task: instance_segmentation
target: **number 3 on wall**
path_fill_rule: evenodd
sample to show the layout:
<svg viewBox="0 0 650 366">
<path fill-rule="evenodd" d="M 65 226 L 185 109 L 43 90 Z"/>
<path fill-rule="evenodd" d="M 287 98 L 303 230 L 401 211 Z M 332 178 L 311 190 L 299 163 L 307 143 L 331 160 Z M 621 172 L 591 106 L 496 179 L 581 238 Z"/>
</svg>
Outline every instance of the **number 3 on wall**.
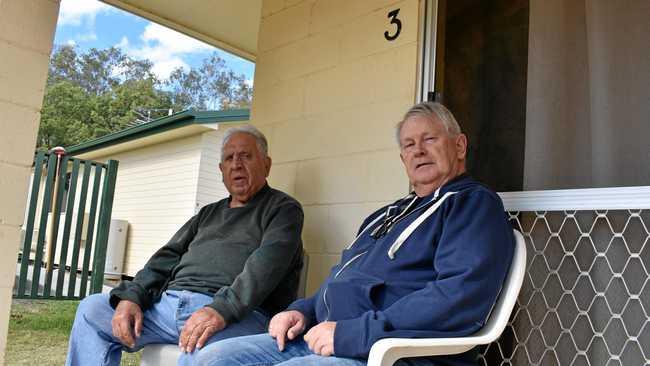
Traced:
<svg viewBox="0 0 650 366">
<path fill-rule="evenodd" d="M 402 27 L 402 23 L 400 19 L 396 18 L 400 10 L 399 8 L 389 12 L 387 16 L 390 20 L 390 23 L 395 25 L 396 27 L 395 33 L 391 35 L 388 31 L 384 31 L 384 37 L 389 41 L 393 41 L 398 38 L 401 32 Z"/>
</svg>

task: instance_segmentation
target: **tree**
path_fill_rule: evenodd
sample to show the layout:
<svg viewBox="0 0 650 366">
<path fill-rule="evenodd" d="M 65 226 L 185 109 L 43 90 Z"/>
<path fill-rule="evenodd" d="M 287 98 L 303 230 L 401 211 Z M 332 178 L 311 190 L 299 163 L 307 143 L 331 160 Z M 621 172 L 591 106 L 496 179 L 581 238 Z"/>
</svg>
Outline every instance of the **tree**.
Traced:
<svg viewBox="0 0 650 366">
<path fill-rule="evenodd" d="M 162 85 L 152 71 L 153 64 L 148 60 L 135 60 L 125 55 L 119 48 L 113 47 L 101 50 L 93 48 L 82 54 L 77 53 L 76 48 L 69 45 L 56 47 L 51 57 L 48 78 L 48 86 L 63 81 L 71 82 L 81 87 L 90 94 L 99 95 L 109 92 L 117 86 L 130 80 L 151 80 L 157 88 Z"/>
<path fill-rule="evenodd" d="M 166 83 L 172 94 L 173 101 L 189 108 L 200 109 L 217 109 L 221 110 L 243 108 L 249 107 L 252 100 L 252 88 L 246 81 L 244 75 L 237 75 L 226 67 L 225 61 L 214 52 L 210 57 L 206 58 L 198 69 L 186 70 L 180 67 L 174 70 Z"/>
<path fill-rule="evenodd" d="M 116 47 L 100 50 L 94 48 L 82 53 L 72 46 L 57 46 L 50 59 L 49 70 L 44 99 L 37 147 L 47 149 L 58 145 L 67 146 L 78 144 L 127 127 L 166 115 L 168 110 L 179 111 L 191 108 L 198 110 L 244 108 L 250 105 L 252 92 L 243 75 L 237 75 L 227 69 L 224 61 L 214 53 L 197 69 L 176 69 L 167 81 L 160 81 L 153 72 L 151 61 L 132 59 Z"/>
<path fill-rule="evenodd" d="M 66 146 L 74 145 L 125 128 L 136 119 L 136 108 L 170 108 L 179 109 L 180 106 L 172 105 L 169 93 L 161 89 L 162 84 L 151 70 L 153 65 L 150 61 L 135 60 L 128 57 L 118 48 L 111 48 L 102 50 L 92 49 L 80 54 L 73 46 L 60 46 L 55 49 L 51 58 L 42 111 L 38 142 L 38 148 L 50 148 L 57 145 Z"/>
<path fill-rule="evenodd" d="M 87 122 L 92 120 L 93 101 L 88 96 L 85 90 L 72 82 L 68 81 L 62 81 L 46 87 L 41 115 L 41 120 L 37 143 L 37 147 L 42 148 L 50 148 L 56 146 L 68 146 L 73 145 L 80 141 L 88 140 L 94 136 L 93 130 Z"/>
</svg>

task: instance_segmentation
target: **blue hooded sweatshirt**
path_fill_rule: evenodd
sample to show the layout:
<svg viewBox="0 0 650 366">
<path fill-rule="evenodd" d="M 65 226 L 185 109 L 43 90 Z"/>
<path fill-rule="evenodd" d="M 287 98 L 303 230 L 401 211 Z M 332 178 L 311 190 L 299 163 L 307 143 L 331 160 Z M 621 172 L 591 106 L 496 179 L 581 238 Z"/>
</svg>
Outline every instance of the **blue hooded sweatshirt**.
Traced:
<svg viewBox="0 0 650 366">
<path fill-rule="evenodd" d="M 382 338 L 395 337 L 416 338 L 465 336 L 474 333 L 484 325 L 500 291 L 512 259 L 515 242 L 503 205 L 498 194 L 464 174 L 444 185 L 435 192 L 414 202 L 408 213 L 398 218 L 384 235 L 377 235 L 386 216 L 391 216 L 389 207 L 399 205 L 400 201 L 374 212 L 364 221 L 354 242 L 343 252 L 340 263 L 335 267 L 314 296 L 296 301 L 289 306 L 288 310 L 298 310 L 306 316 L 309 327 L 324 321 L 337 321 L 334 336 L 334 352 L 337 357 L 367 358 L 373 343 Z M 475 351 L 459 355 L 432 357 L 436 364 L 457 365 L 475 364 Z"/>
</svg>

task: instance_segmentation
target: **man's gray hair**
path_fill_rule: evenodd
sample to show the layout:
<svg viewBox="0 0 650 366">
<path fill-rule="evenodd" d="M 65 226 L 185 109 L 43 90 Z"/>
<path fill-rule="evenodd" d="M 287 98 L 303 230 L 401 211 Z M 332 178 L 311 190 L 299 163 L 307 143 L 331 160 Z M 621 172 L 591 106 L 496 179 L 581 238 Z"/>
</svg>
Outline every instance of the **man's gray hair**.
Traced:
<svg viewBox="0 0 650 366">
<path fill-rule="evenodd" d="M 226 131 L 222 140 L 221 149 L 221 160 L 223 163 L 224 154 L 224 150 L 225 146 L 233 135 L 237 133 L 243 133 L 248 134 L 255 138 L 258 151 L 265 157 L 268 157 L 268 143 L 266 138 L 263 133 L 252 125 L 248 124 L 243 126 L 235 127 L 231 128 Z"/>
<path fill-rule="evenodd" d="M 404 122 L 411 117 L 416 116 L 421 116 L 429 119 L 434 123 L 436 119 L 441 122 L 449 135 L 455 136 L 462 133 L 460 126 L 451 112 L 443 105 L 437 102 L 422 102 L 415 105 L 408 110 L 401 121 L 396 126 L 396 138 L 397 142 L 401 147 L 400 140 L 400 135 Z"/>
</svg>

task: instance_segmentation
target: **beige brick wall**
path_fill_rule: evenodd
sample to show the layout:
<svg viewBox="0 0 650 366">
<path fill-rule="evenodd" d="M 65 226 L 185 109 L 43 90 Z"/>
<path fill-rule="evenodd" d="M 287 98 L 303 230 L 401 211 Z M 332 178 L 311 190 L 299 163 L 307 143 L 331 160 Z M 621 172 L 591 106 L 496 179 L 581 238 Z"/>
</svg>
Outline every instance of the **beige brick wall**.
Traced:
<svg viewBox="0 0 650 366">
<path fill-rule="evenodd" d="M 287 191 L 301 201 L 305 209 L 305 227 L 303 236 L 310 259 L 308 294 L 313 293 L 334 263 L 338 262 L 340 252 L 352 240 L 363 217 L 381 205 L 408 192 L 408 182 L 400 162 L 393 135 L 393 126 L 415 99 L 419 0 L 265 0 L 263 4 L 255 79 L 255 92 L 251 120 L 270 138 L 270 151 L 274 163 L 270 180 L 273 186 Z M 397 8 L 403 28 L 399 37 L 391 43 L 384 38 L 384 31 L 395 32 L 387 14 Z"/>
<path fill-rule="evenodd" d="M 7 259 L 0 268 L 0 363 L 4 364 L 4 354 L 11 299 L 19 237 L 19 227 L 22 223 L 26 201 L 28 182 L 38 126 L 49 57 L 53 40 L 59 5 L 59 0 L 0 0 L 0 132 L 0 204 L 0 250 L 8 254 L 2 257 Z"/>
</svg>

